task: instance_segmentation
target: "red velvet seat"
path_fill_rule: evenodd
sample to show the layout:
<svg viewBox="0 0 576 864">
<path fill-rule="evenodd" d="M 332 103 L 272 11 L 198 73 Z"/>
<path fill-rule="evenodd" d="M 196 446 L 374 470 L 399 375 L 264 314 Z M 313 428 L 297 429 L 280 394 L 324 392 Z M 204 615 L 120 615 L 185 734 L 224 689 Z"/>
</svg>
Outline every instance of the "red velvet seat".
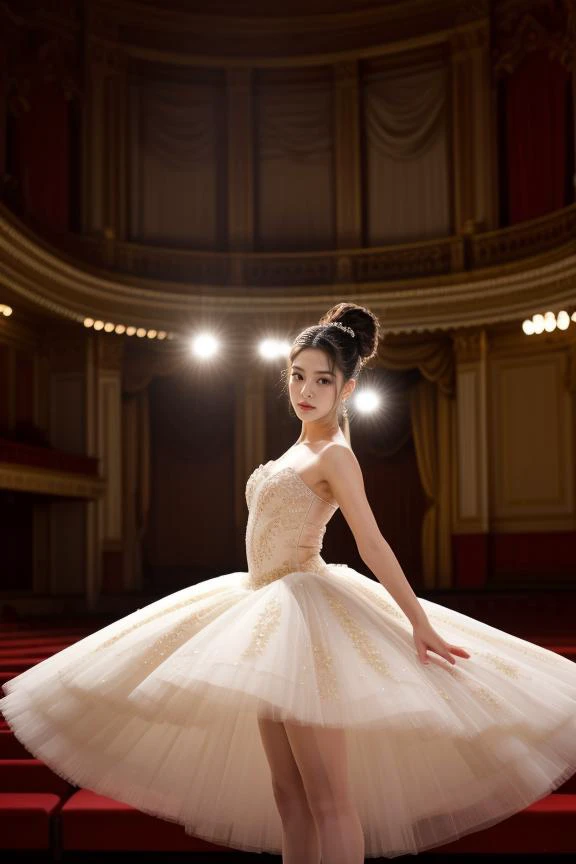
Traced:
<svg viewBox="0 0 576 864">
<path fill-rule="evenodd" d="M 62 847 L 64 851 L 113 850 L 148 851 L 231 851 L 227 848 L 209 843 L 186 834 L 182 826 L 142 812 L 126 804 L 81 788 L 63 804 L 61 813 L 62 835 Z"/>
<path fill-rule="evenodd" d="M 62 804 L 62 799 L 56 794 L 33 792 L 0 792 L 0 828 L 1 846 L 3 850 L 17 849 L 21 850 L 36 849 L 50 850 L 54 848 L 53 835 L 55 817 Z"/>
</svg>

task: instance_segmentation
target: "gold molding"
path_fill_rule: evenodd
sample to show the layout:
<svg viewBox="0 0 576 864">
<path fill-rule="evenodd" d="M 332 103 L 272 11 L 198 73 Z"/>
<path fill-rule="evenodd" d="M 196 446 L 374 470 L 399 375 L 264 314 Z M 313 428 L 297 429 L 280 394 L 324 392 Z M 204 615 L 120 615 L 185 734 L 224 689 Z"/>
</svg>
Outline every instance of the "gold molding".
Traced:
<svg viewBox="0 0 576 864">
<path fill-rule="evenodd" d="M 226 318 L 238 327 L 238 318 L 252 321 L 289 313 L 298 318 L 316 311 L 322 312 L 337 299 L 369 304 L 380 317 L 387 332 L 416 332 L 476 326 L 507 320 L 520 320 L 546 308 L 576 307 L 576 241 L 521 261 L 469 271 L 434 274 L 419 278 L 385 281 L 368 277 L 376 271 L 367 266 L 365 279 L 358 280 L 358 269 L 336 269 L 332 278 L 323 282 L 266 284 L 262 279 L 258 285 L 249 279 L 240 284 L 179 283 L 140 277 L 131 277 L 77 263 L 34 235 L 0 206 L 0 282 L 27 304 L 40 306 L 53 315 L 81 322 L 87 316 L 138 326 L 179 331 L 200 317 L 215 315 L 225 324 Z M 204 259 L 262 268 L 265 262 L 293 261 L 298 269 L 304 260 L 311 262 L 309 273 L 314 277 L 314 262 L 320 260 L 369 262 L 371 257 L 390 254 L 390 250 L 364 249 L 288 256 L 269 253 L 204 254 Z"/>
<path fill-rule="evenodd" d="M 286 17 L 197 14 L 145 4 L 99 0 L 94 7 L 87 36 L 92 43 L 99 43 L 104 50 L 122 48 L 126 56 L 174 66 L 227 67 L 265 67 L 322 65 L 408 51 L 447 41 L 455 27 L 463 35 L 468 28 L 474 29 L 480 20 L 489 18 L 489 4 L 484 0 L 464 6 L 459 0 L 400 0 L 352 10 Z"/>
<path fill-rule="evenodd" d="M 98 499 L 104 494 L 106 483 L 104 479 L 87 475 L 56 471 L 18 464 L 0 462 L 0 489 L 56 496 L 62 496 L 86 499 Z"/>
</svg>

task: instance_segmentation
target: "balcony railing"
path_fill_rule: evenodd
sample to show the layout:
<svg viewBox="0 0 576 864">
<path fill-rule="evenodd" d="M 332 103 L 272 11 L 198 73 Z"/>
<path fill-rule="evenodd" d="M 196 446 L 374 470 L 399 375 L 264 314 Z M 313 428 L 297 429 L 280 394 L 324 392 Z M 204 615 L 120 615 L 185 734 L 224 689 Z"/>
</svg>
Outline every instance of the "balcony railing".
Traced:
<svg viewBox="0 0 576 864">
<path fill-rule="evenodd" d="M 450 236 L 421 242 L 391 246 L 306 252 L 261 252 L 239 253 L 214 252 L 162 247 L 118 240 L 110 236 L 90 236 L 70 234 L 54 234 L 27 221 L 38 237 L 76 261 L 104 270 L 134 278 L 143 278 L 158 282 L 157 290 L 162 290 L 162 283 L 179 283 L 189 285 L 209 285 L 215 290 L 232 286 L 271 289 L 293 286 L 324 286 L 333 284 L 411 281 L 497 267 L 533 258 L 544 253 L 576 247 L 576 203 L 543 217 L 494 231 Z M 5 208 L 0 208 L 0 217 L 13 218 Z"/>
</svg>

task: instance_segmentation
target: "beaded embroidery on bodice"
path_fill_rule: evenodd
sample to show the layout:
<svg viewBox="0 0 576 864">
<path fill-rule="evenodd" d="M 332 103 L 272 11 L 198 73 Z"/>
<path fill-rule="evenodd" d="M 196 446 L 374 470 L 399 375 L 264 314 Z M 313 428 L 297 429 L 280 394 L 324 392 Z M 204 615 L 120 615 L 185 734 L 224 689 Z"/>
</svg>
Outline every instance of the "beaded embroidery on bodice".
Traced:
<svg viewBox="0 0 576 864">
<path fill-rule="evenodd" d="M 245 494 L 249 512 L 246 533 L 246 550 L 250 587 L 259 588 L 291 572 L 300 571 L 318 571 L 327 565 L 320 555 L 326 525 L 338 507 L 322 499 L 307 485 L 293 468 L 288 466 L 274 472 L 270 472 L 274 459 L 256 468 L 247 480 Z"/>
</svg>

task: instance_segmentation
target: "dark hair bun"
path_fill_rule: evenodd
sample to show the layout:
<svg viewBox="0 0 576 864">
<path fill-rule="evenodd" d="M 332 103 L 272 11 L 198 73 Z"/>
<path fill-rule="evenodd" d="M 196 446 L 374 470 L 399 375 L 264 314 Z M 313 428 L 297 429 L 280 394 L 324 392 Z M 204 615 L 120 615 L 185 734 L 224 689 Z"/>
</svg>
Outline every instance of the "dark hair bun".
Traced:
<svg viewBox="0 0 576 864">
<path fill-rule="evenodd" d="M 377 317 L 368 309 L 353 303 L 342 302 L 334 306 L 323 315 L 319 322 L 321 324 L 340 323 L 353 329 L 358 342 L 359 354 L 363 363 L 367 363 L 377 352 L 380 335 L 380 323 Z"/>
</svg>

